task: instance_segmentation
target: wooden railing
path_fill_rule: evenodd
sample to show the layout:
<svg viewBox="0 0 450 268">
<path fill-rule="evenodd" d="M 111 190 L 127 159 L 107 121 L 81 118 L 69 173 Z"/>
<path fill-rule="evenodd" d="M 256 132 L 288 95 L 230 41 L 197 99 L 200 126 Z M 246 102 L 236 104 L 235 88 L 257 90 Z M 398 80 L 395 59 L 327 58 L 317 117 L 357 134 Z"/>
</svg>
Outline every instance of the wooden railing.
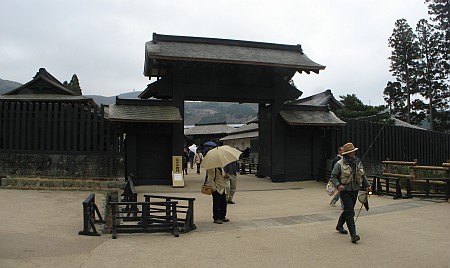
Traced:
<svg viewBox="0 0 450 268">
<path fill-rule="evenodd" d="M 179 232 L 176 207 L 177 203 L 175 200 L 170 202 L 110 202 L 112 214 L 112 238 L 116 239 L 118 233 L 131 233 L 154 232 L 171 232 L 175 237 L 179 237 Z M 128 210 L 126 209 L 131 207 L 137 207 L 137 210 Z M 137 218 L 140 220 L 136 222 Z"/>
<path fill-rule="evenodd" d="M 194 223 L 194 204 L 195 198 L 177 197 L 168 196 L 150 195 L 144 195 L 145 202 L 150 202 L 154 200 L 154 199 L 159 200 L 163 200 L 167 202 L 177 201 L 176 209 L 178 224 L 181 233 L 185 233 L 196 229 L 196 225 Z M 171 216 L 167 213 L 166 218 Z"/>
<path fill-rule="evenodd" d="M 82 204 L 83 206 L 83 230 L 78 233 L 80 235 L 85 235 L 98 236 L 102 235 L 97 231 L 97 229 L 95 225 L 97 223 L 105 223 L 97 206 L 95 203 L 95 194 L 92 193 L 84 200 Z M 98 220 L 96 217 L 97 214 Z"/>
</svg>

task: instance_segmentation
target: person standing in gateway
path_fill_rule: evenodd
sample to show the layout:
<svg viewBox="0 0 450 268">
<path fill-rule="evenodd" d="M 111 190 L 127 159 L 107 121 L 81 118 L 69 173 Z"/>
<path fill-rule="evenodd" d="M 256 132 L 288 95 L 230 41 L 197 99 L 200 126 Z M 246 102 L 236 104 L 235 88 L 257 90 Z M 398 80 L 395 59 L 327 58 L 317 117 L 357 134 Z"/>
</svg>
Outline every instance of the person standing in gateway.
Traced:
<svg viewBox="0 0 450 268">
<path fill-rule="evenodd" d="M 334 165 L 331 175 L 331 180 L 338 190 L 340 194 L 340 197 L 344 205 L 344 209 L 339 218 L 337 223 L 336 230 L 342 234 L 347 234 L 348 232 L 344 228 L 344 223 L 346 223 L 350 233 L 352 243 L 355 243 L 360 240 L 360 236 L 356 232 L 356 226 L 354 218 L 355 214 L 354 206 L 355 206 L 358 196 L 358 192 L 362 184 L 362 188 L 371 191 L 370 184 L 367 179 L 362 165 L 358 157 L 356 157 L 356 152 L 359 148 L 355 148 L 353 144 L 349 142 L 343 146 L 343 158 Z"/>
</svg>

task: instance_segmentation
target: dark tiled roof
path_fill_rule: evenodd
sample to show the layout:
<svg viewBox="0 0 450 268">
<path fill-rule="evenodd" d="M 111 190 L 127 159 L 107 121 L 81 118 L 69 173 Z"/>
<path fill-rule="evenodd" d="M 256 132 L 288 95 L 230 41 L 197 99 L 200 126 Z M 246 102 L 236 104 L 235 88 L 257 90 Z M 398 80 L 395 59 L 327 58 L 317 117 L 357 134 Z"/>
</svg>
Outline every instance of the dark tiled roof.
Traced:
<svg viewBox="0 0 450 268">
<path fill-rule="evenodd" d="M 40 68 L 39 70 L 32 80 L 21 86 L 11 91 L 4 94 L 5 95 L 19 95 L 28 94 L 30 91 L 37 95 L 42 91 L 43 95 L 49 94 L 43 90 L 42 83 L 46 84 L 45 88 L 55 94 L 79 96 L 75 92 L 71 91 L 64 87 L 62 83 L 49 73 L 47 72 L 45 68 Z M 21 92 L 27 92 L 22 94 Z"/>
<path fill-rule="evenodd" d="M 343 104 L 336 100 L 331 92 L 329 89 L 325 91 L 308 97 L 289 102 L 289 104 L 296 105 L 310 105 L 314 106 L 329 105 L 331 109 L 335 110 L 343 108 Z"/>
<path fill-rule="evenodd" d="M 303 52 L 300 45 L 288 45 L 254 42 L 235 40 L 193 37 L 160 35 L 154 33 L 152 41 L 146 43 L 146 48 L 145 67 L 144 74 L 149 77 L 154 76 L 159 76 L 158 68 L 153 65 L 154 60 L 189 61 L 210 62 L 278 67 L 290 68 L 300 72 L 313 72 L 317 73 L 326 67 L 316 63 L 309 59 Z"/>
<path fill-rule="evenodd" d="M 258 130 L 258 124 L 256 123 L 251 123 L 249 124 L 245 124 L 238 128 L 232 131 L 230 134 L 234 134 L 248 132 L 256 130 Z"/>
<path fill-rule="evenodd" d="M 257 131 L 251 131 L 249 132 L 233 134 L 227 136 L 220 139 L 220 141 L 234 140 L 239 139 L 252 138 L 256 138 L 259 136 L 259 132 Z"/>
<path fill-rule="evenodd" d="M 198 125 L 191 128 L 187 129 L 184 130 L 184 134 L 188 136 L 193 135 L 197 135 L 218 134 L 227 134 L 235 130 L 236 129 L 225 124 L 213 124 L 211 125 Z"/>
<path fill-rule="evenodd" d="M 142 122 L 165 123 L 182 123 L 183 120 L 181 116 L 178 108 L 171 106 L 161 106 L 139 105 L 120 105 L 114 104 L 109 106 L 108 112 L 108 116 L 111 121 L 134 122 Z"/>
<path fill-rule="evenodd" d="M 307 126 L 344 126 L 345 122 L 339 119 L 334 113 L 330 111 L 310 110 L 284 110 L 280 112 L 281 117 L 290 125 Z"/>
<path fill-rule="evenodd" d="M 0 95 L 0 100 L 3 101 L 35 101 L 58 102 L 87 102 L 92 101 L 92 98 L 90 98 L 80 95 L 72 95 L 50 94 L 14 94 L 12 95 Z"/>
<path fill-rule="evenodd" d="M 427 129 L 417 126 L 413 125 L 398 119 L 393 116 L 391 116 L 391 120 L 392 118 L 395 122 L 395 125 L 403 127 L 413 128 L 418 129 L 425 130 Z"/>
</svg>

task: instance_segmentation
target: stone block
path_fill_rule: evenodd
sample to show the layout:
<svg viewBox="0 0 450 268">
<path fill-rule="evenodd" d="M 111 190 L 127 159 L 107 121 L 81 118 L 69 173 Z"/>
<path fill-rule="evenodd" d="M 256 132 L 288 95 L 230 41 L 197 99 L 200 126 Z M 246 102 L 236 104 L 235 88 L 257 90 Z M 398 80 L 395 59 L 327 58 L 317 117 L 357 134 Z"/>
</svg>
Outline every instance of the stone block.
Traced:
<svg viewBox="0 0 450 268">
<path fill-rule="evenodd" d="M 66 187 L 73 187 L 74 183 L 74 181 L 72 180 L 64 180 L 63 182 L 63 186 Z"/>
<path fill-rule="evenodd" d="M 74 180 L 73 183 L 73 187 L 77 187 L 78 188 L 82 187 L 82 181 L 80 180 Z"/>
</svg>

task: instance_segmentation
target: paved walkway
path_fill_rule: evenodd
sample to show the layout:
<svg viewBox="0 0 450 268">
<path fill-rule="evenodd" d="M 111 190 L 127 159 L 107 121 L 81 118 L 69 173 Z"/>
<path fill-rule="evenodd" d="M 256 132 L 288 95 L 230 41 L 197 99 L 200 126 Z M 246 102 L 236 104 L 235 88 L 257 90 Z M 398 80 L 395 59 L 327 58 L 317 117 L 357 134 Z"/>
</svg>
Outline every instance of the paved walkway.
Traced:
<svg viewBox="0 0 450 268">
<path fill-rule="evenodd" d="M 82 229 L 82 202 L 91 192 L 15 190 L 0 189 L 0 213 L 2 220 L 0 231 L 0 267 L 206 267 L 210 266 L 227 267 L 450 267 L 450 204 L 444 201 L 413 199 L 394 199 L 383 196 L 370 197 L 370 211 L 363 210 L 356 224 L 361 241 L 353 245 L 348 235 L 340 235 L 334 229 L 341 208 L 329 206 L 329 198 L 324 190 L 324 183 L 314 181 L 277 183 L 250 175 L 238 176 L 238 190 L 235 196 L 236 205 L 228 205 L 228 216 L 232 221 L 221 225 L 211 223 L 211 196 L 202 195 L 199 190 L 205 175 L 189 174 L 185 180 L 185 188 L 174 188 L 167 186 L 139 186 L 140 197 L 145 193 L 195 197 L 195 222 L 197 230 L 175 237 L 168 233 L 148 234 L 120 234 L 114 241 L 108 233 L 100 237 L 78 236 L 78 231 Z M 97 193 L 97 203 L 102 206 L 102 193 Z"/>
</svg>

